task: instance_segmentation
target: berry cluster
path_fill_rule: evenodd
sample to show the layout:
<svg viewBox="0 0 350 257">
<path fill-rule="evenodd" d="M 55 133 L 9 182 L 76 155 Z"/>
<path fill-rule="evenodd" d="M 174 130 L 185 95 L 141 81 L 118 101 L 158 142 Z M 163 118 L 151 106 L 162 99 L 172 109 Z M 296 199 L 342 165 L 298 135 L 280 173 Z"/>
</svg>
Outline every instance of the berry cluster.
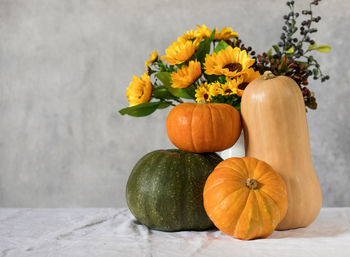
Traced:
<svg viewBox="0 0 350 257">
<path fill-rule="evenodd" d="M 251 46 L 246 47 L 245 44 L 242 44 L 242 40 L 241 39 L 237 37 L 234 41 L 228 40 L 225 41 L 227 44 L 234 48 L 234 47 L 238 47 L 242 50 L 244 50 L 249 54 L 253 57 L 251 58 L 257 58 L 255 57 L 256 53 L 255 50 L 254 52 Z"/>
<path fill-rule="evenodd" d="M 306 106 L 312 109 L 317 109 L 317 104 L 314 95 L 307 87 L 309 83 L 308 79 L 311 75 L 315 80 L 319 79 L 323 82 L 329 79 L 329 76 L 322 73 L 320 66 L 316 59 L 310 54 L 311 51 L 316 50 L 322 52 L 326 52 L 330 49 L 327 45 L 317 46 L 315 42 L 311 37 L 313 33 L 317 32 L 317 28 L 313 27 L 313 25 L 321 20 L 320 16 L 314 17 L 312 7 L 318 5 L 321 0 L 313 0 L 309 5 L 309 9 L 301 11 L 301 13 L 305 18 L 298 28 L 296 19 L 300 16 L 299 12 L 294 12 L 294 1 L 288 1 L 287 5 L 290 9 L 288 14 L 283 16 L 285 25 L 282 28 L 283 32 L 281 33 L 280 40 L 275 46 L 266 53 L 256 56 L 256 60 L 255 69 L 260 71 L 262 73 L 267 70 L 269 70 L 276 75 L 284 75 L 293 78 L 299 86 L 303 94 Z M 299 31 L 300 36 L 297 35 L 297 31 Z"/>
</svg>

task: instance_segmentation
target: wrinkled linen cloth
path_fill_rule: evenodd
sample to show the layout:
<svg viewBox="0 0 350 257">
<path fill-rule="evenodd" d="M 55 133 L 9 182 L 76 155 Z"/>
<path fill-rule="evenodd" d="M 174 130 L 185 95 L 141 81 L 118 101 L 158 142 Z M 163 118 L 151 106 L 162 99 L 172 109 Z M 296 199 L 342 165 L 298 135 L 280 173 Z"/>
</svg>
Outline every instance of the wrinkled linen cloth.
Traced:
<svg viewBox="0 0 350 257">
<path fill-rule="evenodd" d="M 125 257 L 139 257 L 143 256 L 152 257 L 164 256 L 169 257 L 204 256 L 227 257 L 225 256 L 252 257 L 276 256 L 335 257 L 350 257 L 350 208 L 324 208 L 315 222 L 306 228 L 284 231 L 275 231 L 269 238 L 246 241 L 242 241 L 228 236 L 217 230 L 198 232 L 193 231 L 175 232 L 164 232 L 151 230 L 137 222 L 128 209 L 0 209 L 0 257 L 44 256 L 85 257 L 93 256 L 100 257 L 108 256 Z"/>
</svg>

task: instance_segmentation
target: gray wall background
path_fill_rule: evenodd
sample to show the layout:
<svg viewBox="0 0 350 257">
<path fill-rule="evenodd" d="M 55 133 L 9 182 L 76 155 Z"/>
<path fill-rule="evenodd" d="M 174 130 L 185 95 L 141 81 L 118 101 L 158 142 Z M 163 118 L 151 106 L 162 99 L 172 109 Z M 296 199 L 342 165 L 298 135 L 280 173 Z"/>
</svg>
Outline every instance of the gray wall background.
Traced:
<svg viewBox="0 0 350 257">
<path fill-rule="evenodd" d="M 163 110 L 145 118 L 122 117 L 116 111 L 128 105 L 124 94 L 133 74 L 138 75 L 144 74 L 144 62 L 155 48 L 162 56 L 168 45 L 187 30 L 194 28 L 196 24 L 206 24 L 209 28 L 231 26 L 245 42 L 259 52 L 268 50 L 278 39 L 281 32 L 282 17 L 287 11 L 284 1 L 272 0 L 261 1 L 249 0 L 232 1 L 228 0 L 162 1 L 116 0 L 0 0 L 0 207 L 125 207 L 124 190 L 129 173 L 138 159 L 152 150 L 173 147 L 166 136 L 165 119 L 169 109 Z M 310 87 L 316 91 L 319 107 L 317 111 L 309 111 L 308 116 L 313 162 L 319 176 L 324 196 L 324 206 L 350 206 L 350 132 L 350 109 L 349 30 L 350 26 L 349 1 L 343 0 L 322 1 L 315 12 L 323 17 L 318 26 L 319 30 L 315 37 L 316 42 L 330 44 L 333 48 L 330 54 L 318 54 L 322 68 L 328 72 L 332 79 L 328 83 L 312 82 Z M 306 8 L 308 1 L 304 0 L 297 3 L 297 9 Z"/>
</svg>

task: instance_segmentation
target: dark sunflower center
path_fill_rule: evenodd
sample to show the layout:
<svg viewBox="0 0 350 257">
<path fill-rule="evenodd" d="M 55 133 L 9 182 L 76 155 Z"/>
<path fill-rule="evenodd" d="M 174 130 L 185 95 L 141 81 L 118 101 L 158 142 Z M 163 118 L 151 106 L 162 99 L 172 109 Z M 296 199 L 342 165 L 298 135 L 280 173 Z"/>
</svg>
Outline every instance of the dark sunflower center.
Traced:
<svg viewBox="0 0 350 257">
<path fill-rule="evenodd" d="M 206 101 L 209 97 L 208 94 L 204 94 L 204 98 Z"/>
<path fill-rule="evenodd" d="M 239 63 L 230 63 L 226 65 L 222 68 L 226 68 L 230 71 L 233 72 L 235 71 L 240 72 L 242 69 L 242 65 Z"/>
<path fill-rule="evenodd" d="M 232 93 L 231 89 L 227 89 L 226 88 L 225 93 Z"/>
<path fill-rule="evenodd" d="M 245 82 L 241 83 L 238 87 L 239 89 L 244 90 L 247 86 L 249 83 Z"/>
</svg>

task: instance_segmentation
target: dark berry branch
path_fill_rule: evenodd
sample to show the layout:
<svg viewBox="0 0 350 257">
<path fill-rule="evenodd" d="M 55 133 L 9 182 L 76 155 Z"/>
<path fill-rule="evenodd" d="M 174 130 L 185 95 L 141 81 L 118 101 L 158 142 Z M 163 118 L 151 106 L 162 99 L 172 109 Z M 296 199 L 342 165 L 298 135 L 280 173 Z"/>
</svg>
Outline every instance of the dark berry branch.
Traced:
<svg viewBox="0 0 350 257">
<path fill-rule="evenodd" d="M 257 62 L 253 67 L 261 73 L 267 70 L 269 70 L 276 75 L 284 75 L 293 78 L 299 86 L 303 94 L 306 106 L 312 109 L 316 109 L 317 105 L 314 95 L 315 94 L 305 87 L 309 84 L 308 80 L 309 76 L 313 75 L 313 79 L 319 79 L 323 82 L 329 79 L 329 76 L 324 74 L 321 70 L 319 64 L 312 55 L 308 55 L 311 51 L 319 49 L 314 40 L 310 38 L 311 34 L 317 32 L 317 29 L 312 26 L 314 23 L 318 23 L 321 18 L 320 16 L 314 17 L 312 7 L 314 5 L 316 6 L 322 0 L 313 0 L 309 5 L 309 10 L 302 10 L 302 15 L 305 15 L 307 18 L 301 22 L 300 28 L 297 25 L 297 18 L 299 17 L 299 13 L 294 11 L 294 1 L 287 1 L 287 5 L 289 8 L 289 13 L 283 16 L 285 25 L 282 27 L 282 31 L 279 44 L 272 46 L 276 54 L 272 54 L 272 49 L 256 57 Z M 301 39 L 295 34 L 299 29 L 300 31 Z"/>
</svg>

